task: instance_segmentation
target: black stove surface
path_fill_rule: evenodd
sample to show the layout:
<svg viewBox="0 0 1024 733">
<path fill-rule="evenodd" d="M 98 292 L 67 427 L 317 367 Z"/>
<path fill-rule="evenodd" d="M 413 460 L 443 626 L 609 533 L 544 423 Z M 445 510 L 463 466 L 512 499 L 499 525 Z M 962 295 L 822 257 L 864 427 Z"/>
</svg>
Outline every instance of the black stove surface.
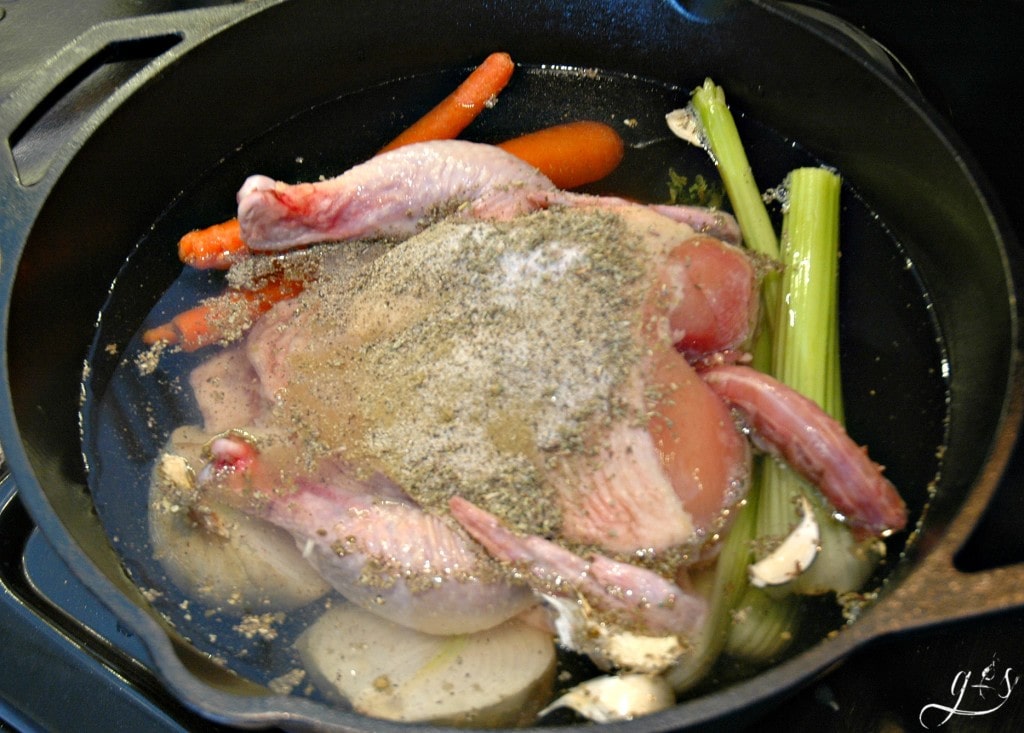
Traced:
<svg viewBox="0 0 1024 733">
<path fill-rule="evenodd" d="M 107 613 L 100 601 L 79 583 L 34 526 L 19 502 L 11 480 L 0 482 L 0 731 L 87 730 L 212 731 L 224 729 L 186 710 L 167 693 L 148 669 L 149 656 L 139 640 Z M 1024 689 L 1010 689 L 1005 682 L 1024 673 L 1024 613 L 1024 609 L 874 643 L 780 705 L 755 725 L 758 730 L 822 731 L 1024 731 Z M 1016 43 L 1024 33 L 1024 0 L 952 2 L 945 0 L 838 0 L 814 5 L 830 10 L 879 41 L 901 62 L 927 99 L 959 134 L 1005 208 L 1012 228 L 1024 233 L 1024 208 L 1017 195 L 1024 189 L 1024 108 L 1020 91 L 1024 78 Z M 95 22 L 134 15 L 225 3 L 151 0 L 67 3 L 62 0 L 0 0 L 0 103 L 50 55 Z M 1024 560 L 1024 450 L 1019 449 L 993 506 L 957 560 L 963 570 L 979 570 Z"/>
</svg>

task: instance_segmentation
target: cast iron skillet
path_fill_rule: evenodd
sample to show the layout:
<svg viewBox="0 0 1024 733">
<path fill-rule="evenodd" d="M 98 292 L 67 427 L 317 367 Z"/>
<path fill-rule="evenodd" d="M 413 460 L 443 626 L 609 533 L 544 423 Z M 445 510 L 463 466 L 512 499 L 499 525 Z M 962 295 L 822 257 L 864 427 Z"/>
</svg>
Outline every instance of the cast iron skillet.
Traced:
<svg viewBox="0 0 1024 733">
<path fill-rule="evenodd" d="M 193 227 L 230 215 L 230 197 L 245 165 L 285 177 L 300 175 L 295 151 L 324 157 L 310 162 L 339 170 L 359 158 L 374 127 L 384 139 L 419 112 L 396 102 L 394 118 L 379 111 L 334 133 L 355 147 L 300 138 L 311 108 L 416 76 L 439 89 L 493 49 L 506 49 L 553 93 L 536 105 L 551 115 L 555 105 L 600 96 L 603 82 L 628 99 L 627 89 L 685 95 L 708 74 L 724 87 L 752 138 L 755 167 L 786 169 L 769 129 L 801 144 L 796 159 L 823 159 L 841 170 L 854 197 L 856 231 L 893 245 L 860 257 L 846 246 L 857 284 L 845 297 L 844 357 L 856 365 L 883 364 L 860 388 L 896 395 L 912 380 L 941 385 L 942 409 L 898 399 L 890 412 L 854 396 L 850 429 L 913 485 L 903 486 L 921 532 L 914 543 L 898 542 L 878 600 L 852 626 L 761 674 L 612 730 L 665 730 L 747 719 L 851 653 L 886 635 L 1024 603 L 1020 566 L 964 575 L 952 561 L 994 491 L 1017 438 L 1021 415 L 1018 315 L 1012 272 L 1015 247 L 961 148 L 911 89 L 865 55 L 857 44 L 789 8 L 761 2 L 670 2 L 666 0 L 482 3 L 453 10 L 448 3 L 269 1 L 97 26 L 56 57 L 4 105 L 0 125 L 8 145 L 3 155 L 2 279 L 5 377 L 0 434 L 21 497 L 43 532 L 71 567 L 149 647 L 160 677 L 185 702 L 214 719 L 238 725 L 393 730 L 402 728 L 294 697 L 275 696 L 251 682 L 220 672 L 148 613 L 98 519 L 83 458 L 81 430 L 91 431 L 89 401 L 100 397 L 114 369 L 104 347 L 128 348 L 140 318 L 177 273 L 171 258 L 154 253 L 167 222 L 183 214 L 173 205 L 198 189 L 210 194 Z M 896 332 L 912 345 L 900 346 L 889 329 L 902 306 L 924 315 Z M 128 255 L 163 264 L 144 277 L 122 268 Z M 81 120 L 66 139 L 54 139 L 49 120 Z M 924 289 L 904 303 L 891 289 L 907 284 L 907 274 Z M 927 487 L 941 442 L 945 456 L 926 512 Z M 108 298 L 138 302 L 136 306 L 106 310 L 97 335 L 96 317 Z M 639 130 L 653 124 L 650 101 L 637 100 Z M 923 368 L 924 379 L 897 380 L 904 365 Z M 899 442 L 915 431 L 938 439 L 927 445 Z M 562 74 L 562 69 L 600 69 L 601 75 Z M 543 116 L 526 110 L 520 124 L 536 123 Z M 476 132 L 484 137 L 504 132 L 484 127 Z M 91 357 L 84 389 L 82 368 Z"/>
</svg>

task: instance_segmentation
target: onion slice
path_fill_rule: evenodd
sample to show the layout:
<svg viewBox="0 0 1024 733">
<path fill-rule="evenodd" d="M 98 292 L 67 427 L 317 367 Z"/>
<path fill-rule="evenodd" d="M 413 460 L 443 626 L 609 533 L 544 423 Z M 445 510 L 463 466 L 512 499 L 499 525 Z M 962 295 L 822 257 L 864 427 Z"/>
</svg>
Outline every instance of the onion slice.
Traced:
<svg viewBox="0 0 1024 733">
<path fill-rule="evenodd" d="M 514 619 L 493 628 L 471 634 L 448 636 L 430 635 L 400 626 L 347 603 L 330 609 L 303 633 L 295 645 L 311 681 L 329 698 L 347 700 L 358 713 L 389 720 L 480 727 L 509 727 L 529 724 L 552 694 L 555 669 L 555 651 L 552 635 Z"/>
<path fill-rule="evenodd" d="M 167 447 L 155 466 L 149 505 L 149 533 L 155 556 L 174 583 L 191 597 L 230 615 L 241 615 L 255 611 L 291 611 L 322 597 L 330 587 L 303 557 L 292 536 L 286 531 L 227 506 L 199 499 L 194 484 L 194 478 L 201 463 L 200 452 L 210 436 L 194 426 L 185 426 L 174 431 Z"/>
</svg>

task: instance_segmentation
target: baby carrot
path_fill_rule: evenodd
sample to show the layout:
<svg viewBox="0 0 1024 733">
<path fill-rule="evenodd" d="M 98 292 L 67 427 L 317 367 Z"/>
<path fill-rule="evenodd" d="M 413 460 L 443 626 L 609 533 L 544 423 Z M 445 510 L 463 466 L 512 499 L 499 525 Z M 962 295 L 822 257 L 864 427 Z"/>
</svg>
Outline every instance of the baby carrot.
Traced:
<svg viewBox="0 0 1024 733">
<path fill-rule="evenodd" d="M 153 345 L 159 342 L 179 346 L 183 351 L 190 352 L 211 344 L 234 339 L 242 335 L 255 321 L 263 313 L 276 303 L 297 296 L 304 286 L 301 282 L 292 280 L 276 280 L 256 290 L 242 290 L 232 289 L 221 295 L 206 299 L 202 303 L 175 316 L 168 322 L 147 330 L 143 333 L 142 340 L 146 345 Z"/>
<path fill-rule="evenodd" d="M 248 248 L 242 239 L 238 220 L 234 218 L 227 221 L 202 229 L 190 232 L 182 237 L 178 245 L 179 259 L 184 263 L 199 269 L 228 269 L 232 263 L 248 253 Z"/>
<path fill-rule="evenodd" d="M 624 156 L 624 143 L 616 131 L 606 124 L 594 121 L 578 121 L 546 128 L 511 139 L 497 146 L 539 169 L 559 188 L 570 189 L 600 180 L 614 170 Z"/>
<path fill-rule="evenodd" d="M 454 139 L 485 109 L 508 83 L 514 70 L 514 64 L 508 53 L 497 52 L 490 55 L 448 96 L 379 151 L 384 152 L 412 143 L 444 139 Z"/>
</svg>

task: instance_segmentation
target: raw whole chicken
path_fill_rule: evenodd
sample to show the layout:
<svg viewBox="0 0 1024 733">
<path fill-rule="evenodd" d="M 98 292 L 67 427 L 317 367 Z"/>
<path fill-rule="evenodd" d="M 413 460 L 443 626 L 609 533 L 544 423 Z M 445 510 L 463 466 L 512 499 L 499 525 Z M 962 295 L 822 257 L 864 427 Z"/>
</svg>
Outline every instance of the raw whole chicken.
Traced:
<svg viewBox="0 0 1024 733">
<path fill-rule="evenodd" d="M 710 553 L 748 487 L 751 451 L 746 432 L 813 482 L 857 531 L 879 535 L 905 526 L 906 508 L 877 465 L 816 405 L 740 363 L 757 318 L 759 264 L 730 242 L 739 238 L 731 216 L 699 209 L 644 205 L 556 190 L 539 172 L 494 147 L 455 140 L 411 145 L 373 159 L 329 181 L 290 185 L 254 175 L 239 190 L 239 220 L 248 246 L 266 252 L 346 239 L 348 244 L 316 248 L 319 272 L 300 295 L 269 310 L 240 346 L 200 367 L 191 381 L 209 430 L 225 431 L 211 445 L 211 460 L 200 476 L 201 489 L 288 530 L 320 573 L 350 600 L 405 625 L 440 634 L 487 628 L 520 613 L 541 597 L 577 600 L 605 624 L 641 636 L 689 636 L 704 622 L 705 600 L 688 590 L 687 569 Z"/>
</svg>

